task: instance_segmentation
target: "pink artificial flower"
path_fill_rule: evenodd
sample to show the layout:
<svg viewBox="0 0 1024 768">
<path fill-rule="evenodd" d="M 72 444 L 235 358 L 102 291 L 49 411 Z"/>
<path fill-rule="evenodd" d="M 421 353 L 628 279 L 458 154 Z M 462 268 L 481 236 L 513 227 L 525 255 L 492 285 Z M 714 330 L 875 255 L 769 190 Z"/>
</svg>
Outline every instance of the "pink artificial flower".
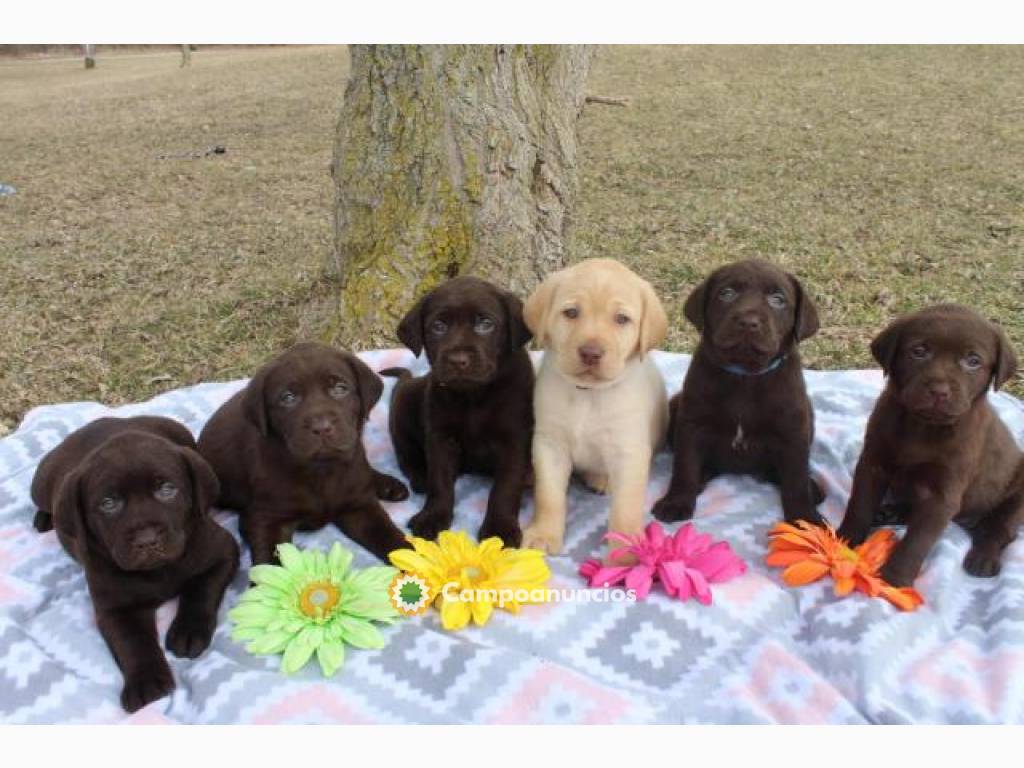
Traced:
<svg viewBox="0 0 1024 768">
<path fill-rule="evenodd" d="M 673 536 L 666 535 L 660 524 L 652 520 L 642 535 L 630 536 L 615 532 L 607 534 L 606 539 L 624 544 L 608 553 L 613 560 L 628 555 L 635 561 L 629 565 L 607 565 L 596 559 L 587 560 L 579 567 L 579 574 L 588 579 L 590 587 L 607 586 L 624 583 L 627 589 L 635 590 L 638 599 L 645 599 L 656 580 L 660 581 L 667 593 L 683 601 L 693 597 L 703 604 L 710 604 L 712 600 L 710 584 L 727 581 L 746 572 L 746 565 L 732 550 L 727 541 L 713 542 L 710 535 L 698 533 L 691 522 L 681 526 Z"/>
</svg>

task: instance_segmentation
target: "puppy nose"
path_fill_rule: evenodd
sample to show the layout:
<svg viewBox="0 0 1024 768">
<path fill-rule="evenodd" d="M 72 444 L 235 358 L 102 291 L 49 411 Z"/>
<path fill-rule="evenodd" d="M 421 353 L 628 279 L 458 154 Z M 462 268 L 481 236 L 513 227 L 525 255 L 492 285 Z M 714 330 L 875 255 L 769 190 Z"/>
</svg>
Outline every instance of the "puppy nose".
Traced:
<svg viewBox="0 0 1024 768">
<path fill-rule="evenodd" d="M 470 355 L 466 352 L 452 352 L 447 357 L 447 361 L 450 366 L 459 370 L 466 370 L 470 364 Z"/>
<path fill-rule="evenodd" d="M 747 331 L 756 331 L 760 329 L 761 325 L 760 319 L 754 315 L 742 315 L 737 318 L 737 323 L 740 328 Z"/>
<path fill-rule="evenodd" d="M 578 348 L 579 357 L 586 366 L 591 367 L 596 366 L 600 361 L 604 353 L 604 349 L 596 344 L 587 343 Z"/>
<path fill-rule="evenodd" d="M 928 391 L 932 398 L 937 402 L 943 402 L 949 400 L 951 396 L 951 388 L 949 384 L 944 382 L 933 382 L 928 385 Z"/>
<path fill-rule="evenodd" d="M 133 534 L 132 543 L 135 548 L 140 550 L 157 548 L 162 542 L 163 536 L 161 528 L 154 525 L 142 527 Z"/>
<path fill-rule="evenodd" d="M 321 437 L 330 437 L 334 432 L 334 424 L 332 420 L 325 416 L 319 416 L 313 418 L 310 423 L 310 429 L 314 435 Z"/>
</svg>

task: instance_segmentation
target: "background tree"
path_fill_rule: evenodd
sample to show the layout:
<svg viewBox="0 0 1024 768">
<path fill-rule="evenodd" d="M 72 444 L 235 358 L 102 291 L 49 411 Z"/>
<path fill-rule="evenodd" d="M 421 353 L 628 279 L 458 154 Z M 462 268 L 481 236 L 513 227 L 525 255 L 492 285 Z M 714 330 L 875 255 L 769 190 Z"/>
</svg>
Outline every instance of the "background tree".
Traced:
<svg viewBox="0 0 1024 768">
<path fill-rule="evenodd" d="M 339 125 L 332 171 L 336 187 L 335 248 L 328 271 L 339 284 L 340 304 L 335 336 L 365 344 L 392 341 L 395 324 L 418 296 L 447 277 L 467 273 L 483 275 L 519 293 L 527 291 L 548 272 L 563 265 L 577 186 L 577 122 L 585 101 L 584 87 L 593 53 L 589 46 L 361 46 L 351 46 L 351 68 Z"/>
</svg>

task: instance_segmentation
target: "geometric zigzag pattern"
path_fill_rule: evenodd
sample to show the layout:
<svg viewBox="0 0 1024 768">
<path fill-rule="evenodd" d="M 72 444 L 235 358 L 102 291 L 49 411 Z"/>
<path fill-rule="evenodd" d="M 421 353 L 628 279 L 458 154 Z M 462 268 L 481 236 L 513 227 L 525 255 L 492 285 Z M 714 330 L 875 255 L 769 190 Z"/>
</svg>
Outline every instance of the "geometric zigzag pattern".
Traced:
<svg viewBox="0 0 1024 768">
<path fill-rule="evenodd" d="M 1024 542 L 1011 544 L 998 579 L 972 579 L 960 567 L 969 539 L 954 525 L 946 531 L 916 584 L 926 602 L 916 613 L 902 614 L 885 602 L 856 595 L 837 601 L 825 582 L 789 590 L 763 562 L 768 528 L 781 516 L 776 489 L 744 477 L 719 477 L 700 497 L 695 518 L 698 529 L 728 541 L 750 566 L 745 576 L 715 587 L 712 606 L 672 601 L 657 591 L 639 603 L 565 603 L 525 607 L 516 618 L 498 610 L 487 626 L 447 634 L 433 612 L 383 628 L 389 642 L 382 650 L 351 650 L 337 676 L 325 681 L 314 663 L 292 678 L 277 672 L 278 658 L 254 657 L 230 639 L 225 614 L 245 587 L 248 557 L 226 596 L 212 647 L 195 661 L 168 657 L 178 684 L 174 694 L 128 717 L 119 707 L 120 675 L 96 629 L 83 575 L 51 533 L 35 533 L 28 487 L 39 460 L 69 432 L 102 415 L 158 414 L 179 420 L 197 434 L 212 412 L 245 381 L 201 385 L 166 393 L 144 403 L 113 409 L 94 403 L 71 403 L 33 409 L 16 432 L 0 441 L 0 722 L 9 723 L 811 723 L 1024 723 Z M 877 370 L 805 374 L 817 416 L 811 468 L 828 495 L 822 511 L 835 525 L 843 515 L 867 417 L 883 381 Z M 606 522 L 607 500 L 573 484 L 565 552 L 551 562 L 554 586 L 581 586 L 577 564 L 598 552 Z M 383 471 L 398 473 L 386 426 L 392 380 L 384 379 L 387 389 L 366 427 L 365 443 L 372 463 Z M 458 482 L 455 527 L 476 534 L 490 484 L 485 478 L 463 477 Z M 1024 443 L 1024 404 L 1000 392 L 989 397 L 1019 442 Z M 333 528 L 297 535 L 296 544 L 325 548 L 338 539 L 354 550 L 359 567 L 376 562 Z M 655 352 L 671 393 L 678 390 L 690 357 Z M 375 370 L 394 365 L 425 368 L 406 351 L 388 350 L 360 355 Z M 648 505 L 663 493 L 669 478 L 671 455 L 657 455 L 648 492 Z M 422 502 L 416 494 L 404 503 L 385 505 L 403 527 Z M 219 510 L 216 519 L 237 537 L 236 516 Z M 176 606 L 168 603 L 157 614 L 165 632 Z M 521 522 L 531 516 L 532 500 L 527 494 Z"/>
</svg>

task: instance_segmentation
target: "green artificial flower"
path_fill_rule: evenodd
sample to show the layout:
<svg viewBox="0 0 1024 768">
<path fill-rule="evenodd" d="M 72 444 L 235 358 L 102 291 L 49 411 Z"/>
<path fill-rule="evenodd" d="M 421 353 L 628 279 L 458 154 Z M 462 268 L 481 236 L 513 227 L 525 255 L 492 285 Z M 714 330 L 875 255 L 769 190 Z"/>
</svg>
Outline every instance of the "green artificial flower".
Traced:
<svg viewBox="0 0 1024 768">
<path fill-rule="evenodd" d="M 386 641 L 372 621 L 391 623 L 401 616 L 389 601 L 388 587 L 398 571 L 391 566 L 380 566 L 350 571 L 353 554 L 336 542 L 326 555 L 320 550 L 301 551 L 292 544 L 284 543 L 276 548 L 281 565 L 256 565 L 249 570 L 250 579 L 255 585 L 246 591 L 227 615 L 235 625 L 231 638 L 246 643 L 247 651 L 256 654 L 283 654 L 281 668 L 284 673 L 291 674 L 301 669 L 315 653 L 324 677 L 333 675 L 344 661 L 345 644 L 358 648 L 382 648 Z"/>
</svg>

